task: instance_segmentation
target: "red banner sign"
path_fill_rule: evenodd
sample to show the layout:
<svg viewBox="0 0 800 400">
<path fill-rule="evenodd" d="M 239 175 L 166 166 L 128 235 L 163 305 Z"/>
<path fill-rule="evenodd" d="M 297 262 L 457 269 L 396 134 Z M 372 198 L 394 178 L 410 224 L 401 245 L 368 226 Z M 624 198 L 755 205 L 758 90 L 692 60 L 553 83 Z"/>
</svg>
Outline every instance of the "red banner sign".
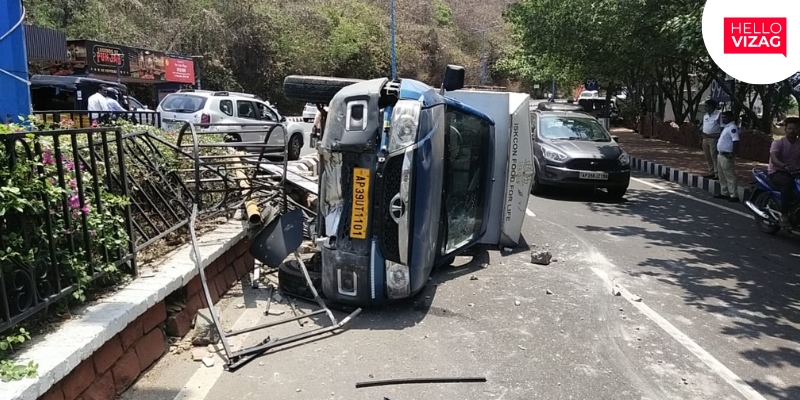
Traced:
<svg viewBox="0 0 800 400">
<path fill-rule="evenodd" d="M 724 18 L 724 54 L 778 54 L 787 55 L 787 18 L 751 18 Z"/>
<path fill-rule="evenodd" d="M 195 77 L 194 64 L 192 60 L 184 59 L 180 58 L 168 57 L 165 62 L 166 81 L 171 82 L 177 82 L 191 84 L 195 84 Z"/>
</svg>

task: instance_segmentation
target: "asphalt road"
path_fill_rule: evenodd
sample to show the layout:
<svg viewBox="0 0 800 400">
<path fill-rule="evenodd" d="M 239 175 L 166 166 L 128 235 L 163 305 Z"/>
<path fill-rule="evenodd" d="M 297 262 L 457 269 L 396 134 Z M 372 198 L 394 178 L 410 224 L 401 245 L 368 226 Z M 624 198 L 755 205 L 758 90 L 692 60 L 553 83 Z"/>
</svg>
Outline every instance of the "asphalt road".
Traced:
<svg viewBox="0 0 800 400">
<path fill-rule="evenodd" d="M 342 333 L 268 354 L 233 372 L 222 372 L 221 359 L 211 369 L 191 360 L 190 353 L 177 350 L 160 361 L 122 398 L 150 400 L 195 399 L 405 399 L 791 399 L 800 398 L 800 278 L 800 240 L 762 235 L 742 210 L 707 198 L 702 192 L 679 188 L 657 179 L 634 181 L 625 202 L 609 203 L 602 194 L 579 192 L 531 198 L 523 232 L 526 244 L 510 253 L 477 248 L 470 257 L 460 257 L 456 265 L 437 272 L 424 292 L 410 301 L 383 309 L 367 310 Z M 234 329 L 291 315 L 286 304 L 273 304 L 270 308 L 287 311 L 282 317 L 264 317 L 266 291 L 248 289 L 231 295 L 220 304 L 225 325 Z M 354 383 L 376 379 L 443 376 L 486 376 L 487 383 L 390 386 L 355 390 Z M 268 331 L 261 331 L 236 339 L 251 344 L 313 329 L 293 323 Z M 547 266 L 530 265 L 530 249 L 550 251 L 557 261 Z M 611 294 L 616 283 L 623 295 Z"/>
</svg>

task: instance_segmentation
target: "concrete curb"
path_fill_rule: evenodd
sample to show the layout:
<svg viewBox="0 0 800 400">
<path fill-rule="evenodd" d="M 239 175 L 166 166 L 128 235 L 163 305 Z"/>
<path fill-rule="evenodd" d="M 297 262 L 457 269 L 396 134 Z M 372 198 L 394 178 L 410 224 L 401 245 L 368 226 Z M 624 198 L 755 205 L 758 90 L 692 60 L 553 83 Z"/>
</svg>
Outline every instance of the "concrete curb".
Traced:
<svg viewBox="0 0 800 400">
<path fill-rule="evenodd" d="M 672 182 L 698 189 L 705 191 L 715 196 L 721 194 L 721 189 L 719 181 L 684 171 L 668 166 L 631 156 L 631 164 L 632 170 L 640 171 L 655 176 L 666 179 Z M 750 194 L 749 182 L 745 185 L 741 182 L 739 182 L 738 194 L 740 201 L 746 200 Z"/>
<path fill-rule="evenodd" d="M 39 364 L 38 374 L 36 378 L 4 383 L 0 386 L 0 399 L 36 400 L 64 378 L 84 360 L 90 357 L 102 346 L 136 319 L 171 293 L 186 285 L 198 273 L 191 256 L 190 244 L 184 244 L 159 265 L 159 270 L 154 277 L 137 279 L 119 291 L 77 311 L 74 319 L 65 323 L 55 331 L 39 339 L 19 355 L 18 362 L 34 361 Z M 202 257 L 201 264 L 204 269 L 247 235 L 242 221 L 230 221 L 198 239 L 198 247 Z"/>
</svg>

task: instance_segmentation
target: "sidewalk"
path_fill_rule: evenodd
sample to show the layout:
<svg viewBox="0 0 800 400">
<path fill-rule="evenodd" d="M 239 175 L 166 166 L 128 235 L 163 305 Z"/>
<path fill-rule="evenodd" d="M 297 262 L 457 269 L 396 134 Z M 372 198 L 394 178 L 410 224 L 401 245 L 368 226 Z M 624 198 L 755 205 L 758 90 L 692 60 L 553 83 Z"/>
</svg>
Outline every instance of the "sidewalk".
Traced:
<svg viewBox="0 0 800 400">
<path fill-rule="evenodd" d="M 634 169 L 665 178 L 669 180 L 703 190 L 715 195 L 720 193 L 720 188 L 717 180 L 703 178 L 708 172 L 708 166 L 703 153 L 698 150 L 677 145 L 657 139 L 647 139 L 629 129 L 623 128 L 612 128 L 611 133 L 619 137 L 619 145 L 633 157 L 632 164 Z M 752 169 L 757 168 L 766 168 L 767 164 L 738 159 L 736 169 L 739 187 L 739 198 L 745 200 L 752 182 Z"/>
</svg>

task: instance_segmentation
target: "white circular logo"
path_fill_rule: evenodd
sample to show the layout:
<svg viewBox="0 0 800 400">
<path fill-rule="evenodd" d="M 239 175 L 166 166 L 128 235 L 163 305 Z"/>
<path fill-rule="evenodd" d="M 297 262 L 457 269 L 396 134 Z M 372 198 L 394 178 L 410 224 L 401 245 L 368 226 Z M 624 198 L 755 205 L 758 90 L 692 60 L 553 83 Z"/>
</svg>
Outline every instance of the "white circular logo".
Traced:
<svg viewBox="0 0 800 400">
<path fill-rule="evenodd" d="M 704 8 L 702 20 L 702 32 L 705 45 L 714 62 L 727 74 L 740 81 L 752 84 L 771 84 L 785 80 L 800 71 L 800 17 L 789 15 L 797 4 L 795 0 L 707 0 Z"/>
</svg>

